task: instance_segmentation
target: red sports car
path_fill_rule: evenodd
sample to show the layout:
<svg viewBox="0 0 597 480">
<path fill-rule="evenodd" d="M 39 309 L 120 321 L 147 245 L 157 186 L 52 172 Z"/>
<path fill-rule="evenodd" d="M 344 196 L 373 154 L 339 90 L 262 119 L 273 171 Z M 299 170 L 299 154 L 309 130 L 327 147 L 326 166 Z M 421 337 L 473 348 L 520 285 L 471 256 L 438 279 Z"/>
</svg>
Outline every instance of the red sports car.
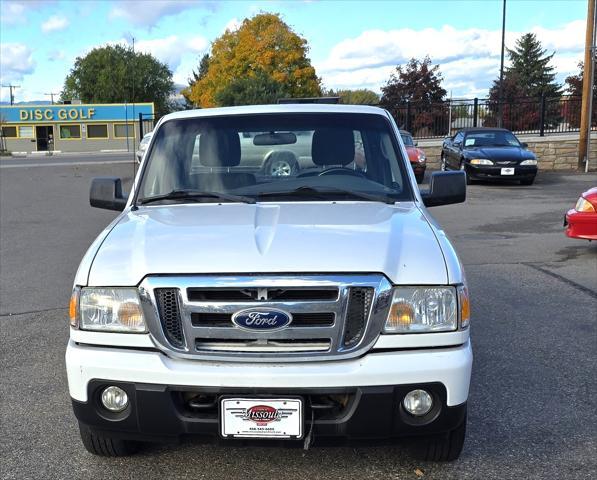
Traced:
<svg viewBox="0 0 597 480">
<path fill-rule="evenodd" d="M 565 232 L 568 237 L 592 240 L 597 240 L 597 186 L 584 192 L 577 202 L 574 209 L 571 209 L 566 213 L 564 225 L 566 228 Z"/>
<path fill-rule="evenodd" d="M 401 130 L 400 133 L 408 155 L 410 162 L 415 174 L 416 180 L 419 184 L 423 182 L 426 165 L 426 157 L 424 152 L 418 147 L 411 134 L 407 131 Z"/>
</svg>

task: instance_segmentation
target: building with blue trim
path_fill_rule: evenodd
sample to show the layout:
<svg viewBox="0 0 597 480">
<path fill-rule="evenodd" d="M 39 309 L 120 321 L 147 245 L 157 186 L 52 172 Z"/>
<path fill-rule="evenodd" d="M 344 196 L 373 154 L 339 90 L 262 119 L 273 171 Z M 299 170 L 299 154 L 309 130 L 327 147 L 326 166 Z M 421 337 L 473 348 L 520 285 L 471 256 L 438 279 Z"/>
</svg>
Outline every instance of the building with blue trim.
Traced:
<svg viewBox="0 0 597 480">
<path fill-rule="evenodd" d="M 144 124 L 143 128 L 144 132 L 150 131 L 153 124 L 154 108 L 153 103 L 137 103 L 135 104 L 77 104 L 31 105 L 25 104 L 0 107 L 0 124 L 4 150 L 15 152 L 54 151 L 71 152 L 86 152 L 108 150 L 135 150 L 140 142 L 139 114 L 143 115 Z"/>
</svg>

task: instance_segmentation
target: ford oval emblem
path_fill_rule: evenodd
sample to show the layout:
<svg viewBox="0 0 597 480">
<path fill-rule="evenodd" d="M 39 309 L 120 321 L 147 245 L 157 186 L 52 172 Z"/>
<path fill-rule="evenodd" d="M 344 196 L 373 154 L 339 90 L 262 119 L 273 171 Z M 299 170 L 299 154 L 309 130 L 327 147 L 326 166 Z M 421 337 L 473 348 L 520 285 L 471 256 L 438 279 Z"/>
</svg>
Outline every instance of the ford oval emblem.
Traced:
<svg viewBox="0 0 597 480">
<path fill-rule="evenodd" d="M 253 331 L 270 331 L 282 329 L 288 326 L 292 321 L 292 314 L 281 310 L 269 308 L 251 308 L 236 312 L 232 317 L 232 321 L 236 326 Z"/>
</svg>

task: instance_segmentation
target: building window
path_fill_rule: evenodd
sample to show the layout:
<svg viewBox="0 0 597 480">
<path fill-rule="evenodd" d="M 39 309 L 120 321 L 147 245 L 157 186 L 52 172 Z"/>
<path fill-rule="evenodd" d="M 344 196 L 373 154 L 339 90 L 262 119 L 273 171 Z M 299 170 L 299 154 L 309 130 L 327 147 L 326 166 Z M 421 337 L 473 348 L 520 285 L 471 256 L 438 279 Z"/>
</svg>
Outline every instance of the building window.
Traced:
<svg viewBox="0 0 597 480">
<path fill-rule="evenodd" d="M 80 125 L 59 125 L 60 139 L 81 139 L 81 129 Z"/>
<path fill-rule="evenodd" d="M 114 137 L 116 138 L 120 138 L 133 137 L 134 128 L 134 124 L 114 124 Z"/>
<path fill-rule="evenodd" d="M 21 138 L 34 138 L 34 127 L 32 126 L 19 126 L 18 131 L 18 136 Z"/>
<path fill-rule="evenodd" d="M 2 129 L 2 136 L 6 138 L 16 138 L 17 136 L 17 127 L 15 126 L 3 126 Z"/>
<path fill-rule="evenodd" d="M 102 139 L 108 139 L 108 128 L 107 124 L 87 124 L 87 138 Z"/>
</svg>

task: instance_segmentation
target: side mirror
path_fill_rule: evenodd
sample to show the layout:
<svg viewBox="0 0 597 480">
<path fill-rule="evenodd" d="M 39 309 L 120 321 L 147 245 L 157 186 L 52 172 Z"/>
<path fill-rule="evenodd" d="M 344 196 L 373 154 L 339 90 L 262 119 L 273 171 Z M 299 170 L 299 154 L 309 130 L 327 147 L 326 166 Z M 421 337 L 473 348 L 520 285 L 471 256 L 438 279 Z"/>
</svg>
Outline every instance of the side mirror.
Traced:
<svg viewBox="0 0 597 480">
<path fill-rule="evenodd" d="M 522 141 L 521 146 L 523 149 L 527 149 L 528 147 L 528 143 L 524 142 L 523 143 Z"/>
<path fill-rule="evenodd" d="M 122 188 L 121 179 L 116 177 L 99 177 L 92 180 L 90 191 L 90 205 L 93 207 L 118 211 L 123 211 L 127 202 L 127 197 L 122 192 Z"/>
<path fill-rule="evenodd" d="M 430 179 L 430 185 L 429 190 L 421 193 L 423 201 L 426 207 L 430 207 L 464 202 L 466 198 L 466 173 L 462 171 L 451 171 L 447 172 L 433 172 Z"/>
</svg>

